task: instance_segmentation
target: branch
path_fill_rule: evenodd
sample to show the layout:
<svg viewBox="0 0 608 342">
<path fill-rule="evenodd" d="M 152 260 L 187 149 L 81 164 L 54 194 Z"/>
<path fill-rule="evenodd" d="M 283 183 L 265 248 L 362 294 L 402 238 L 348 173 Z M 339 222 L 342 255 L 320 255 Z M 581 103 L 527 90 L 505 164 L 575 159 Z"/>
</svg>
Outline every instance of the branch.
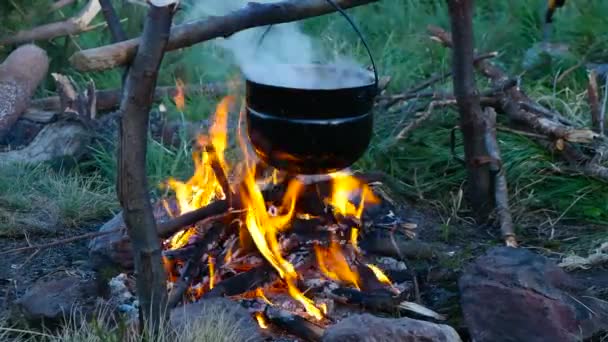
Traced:
<svg viewBox="0 0 608 342">
<path fill-rule="evenodd" d="M 74 0 L 58 0 L 51 5 L 49 9 L 49 13 L 51 13 L 69 5 L 74 3 L 76 1 Z"/>
<path fill-rule="evenodd" d="M 47 40 L 62 36 L 77 34 L 86 30 L 88 26 L 101 9 L 98 0 L 90 0 L 80 12 L 75 16 L 62 21 L 39 26 L 29 30 L 20 31 L 0 39 L 0 45 L 20 44 L 20 43 L 43 40 Z"/>
<path fill-rule="evenodd" d="M 107 23 L 114 42 L 118 42 L 126 40 L 126 35 L 120 23 L 120 21 L 113 6 L 112 5 L 111 0 L 99 0 L 102 9 L 102 13 Z"/>
<path fill-rule="evenodd" d="M 285 0 L 280 2 L 270 3 L 249 3 L 243 8 L 223 16 L 211 16 L 205 19 L 179 25 L 172 27 L 169 41 L 166 47 L 167 51 L 175 50 L 213 39 L 222 37 L 226 38 L 240 31 L 255 27 L 290 22 L 331 13 L 336 9 L 325 0 Z M 135 54 L 141 38 L 139 37 L 118 43 L 76 52 L 70 59 L 71 64 L 80 71 L 105 70 L 128 64 Z M 334 0 L 337 5 L 344 9 L 350 8 L 378 1 L 379 0 Z"/>
<path fill-rule="evenodd" d="M 487 162 L 488 152 L 483 139 L 489 128 L 482 112 L 479 96 L 475 83 L 474 67 L 473 14 L 473 0 L 448 0 L 448 5 L 453 36 L 453 86 L 460 117 L 460 126 L 463 134 L 464 152 L 467 171 L 467 194 L 477 220 L 481 222 L 486 221 L 490 213 L 493 202 L 492 198 L 491 179 L 489 167 Z"/>
<path fill-rule="evenodd" d="M 175 5 L 175 0 L 161 7 L 154 6 L 153 0 L 145 21 L 140 45 L 124 84 L 124 95 L 120 106 L 121 118 L 118 160 L 119 174 L 117 188 L 129 237 L 133 246 L 135 271 L 137 276 L 137 291 L 140 303 L 140 327 L 147 327 L 157 332 L 162 321 L 168 314 L 165 309 L 167 297 L 166 290 L 166 274 L 162 263 L 161 244 L 157 234 L 156 225 L 149 197 L 146 170 L 146 151 L 149 115 L 158 73 L 168 39 Z"/>
<path fill-rule="evenodd" d="M 52 96 L 38 99 L 31 101 L 30 107 L 22 117 L 37 121 L 41 121 L 40 112 L 49 112 L 45 114 L 50 120 L 55 113 L 61 111 L 61 101 L 59 96 Z M 183 88 L 185 96 L 204 96 L 217 97 L 225 94 L 228 90 L 228 84 L 221 82 L 216 83 L 202 84 L 195 84 L 187 85 Z M 96 105 L 96 109 L 98 112 L 114 110 L 119 106 L 122 94 L 122 89 L 109 89 L 105 90 L 99 90 L 94 93 L 97 100 Z M 177 91 L 176 87 L 170 86 L 156 87 L 154 95 L 154 102 L 167 98 L 172 98 L 176 95 Z"/>
</svg>

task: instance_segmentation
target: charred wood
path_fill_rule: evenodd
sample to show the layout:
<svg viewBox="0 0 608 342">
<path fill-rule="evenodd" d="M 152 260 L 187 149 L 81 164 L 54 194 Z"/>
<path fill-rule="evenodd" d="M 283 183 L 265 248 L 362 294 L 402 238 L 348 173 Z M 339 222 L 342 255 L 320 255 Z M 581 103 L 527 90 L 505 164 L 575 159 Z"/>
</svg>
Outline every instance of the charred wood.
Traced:
<svg viewBox="0 0 608 342">
<path fill-rule="evenodd" d="M 267 306 L 265 312 L 266 316 L 272 324 L 284 330 L 290 334 L 311 342 L 320 342 L 325 331 L 324 329 L 300 316 L 292 314 L 284 310 L 269 306 Z"/>
<path fill-rule="evenodd" d="M 208 298 L 224 296 L 232 296 L 239 295 L 263 286 L 276 280 L 278 277 L 273 267 L 268 264 L 265 264 L 261 266 L 253 268 L 250 270 L 221 281 L 212 289 L 203 295 L 204 298 Z"/>
<path fill-rule="evenodd" d="M 432 259 L 437 253 L 431 245 L 425 242 L 418 240 L 409 240 L 405 235 L 396 233 L 375 230 L 374 232 L 365 235 L 360 244 L 362 249 L 370 253 L 402 259 L 406 258 L 417 259 Z"/>
</svg>

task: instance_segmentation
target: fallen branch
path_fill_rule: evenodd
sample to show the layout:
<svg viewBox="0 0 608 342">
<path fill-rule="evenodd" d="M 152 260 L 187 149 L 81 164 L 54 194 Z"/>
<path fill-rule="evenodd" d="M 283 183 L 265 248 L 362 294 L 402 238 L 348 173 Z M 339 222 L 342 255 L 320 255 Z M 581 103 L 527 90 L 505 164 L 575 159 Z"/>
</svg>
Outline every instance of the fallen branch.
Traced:
<svg viewBox="0 0 608 342">
<path fill-rule="evenodd" d="M 126 35 L 120 23 L 120 19 L 119 19 L 113 6 L 110 0 L 99 0 L 102 9 L 102 13 L 107 23 L 114 42 L 118 42 L 126 40 Z"/>
<path fill-rule="evenodd" d="M 47 122 L 53 119 L 56 114 L 61 111 L 61 102 L 59 96 L 52 96 L 33 100 L 29 108 L 23 115 L 24 118 L 39 122 Z M 195 84 L 187 85 L 183 88 L 185 96 L 211 96 L 216 97 L 225 94 L 228 90 L 228 85 L 222 82 L 217 83 L 201 84 Z M 119 106 L 122 94 L 122 89 L 110 89 L 108 90 L 97 90 L 95 94 L 96 98 L 96 108 L 97 112 L 109 111 L 115 109 Z M 165 98 L 173 98 L 177 92 L 177 88 L 173 86 L 163 86 L 156 88 L 154 95 L 154 101 L 159 101 Z"/>
<path fill-rule="evenodd" d="M 432 101 L 429 105 L 426 111 L 422 112 L 417 118 L 413 120 L 405 127 L 398 133 L 395 139 L 395 143 L 405 138 L 409 133 L 417 128 L 431 116 L 435 107 L 440 107 L 452 105 L 456 104 L 456 100 L 442 100 L 440 101 Z"/>
<path fill-rule="evenodd" d="M 76 16 L 67 19 L 63 21 L 42 25 L 29 30 L 22 30 L 0 39 L 0 45 L 18 44 L 28 42 L 46 40 L 62 36 L 77 34 L 86 30 L 91 22 L 101 9 L 101 7 L 98 0 L 90 0 Z"/>
<path fill-rule="evenodd" d="M 168 43 L 165 49 L 169 51 L 186 47 L 216 38 L 228 37 L 240 31 L 255 27 L 290 22 L 335 12 L 335 8 L 325 0 L 285 0 L 280 2 L 268 3 L 249 3 L 241 9 L 223 16 L 212 16 L 205 19 L 191 22 L 172 27 Z M 78 71 L 89 71 L 110 69 L 129 63 L 134 57 L 141 38 L 139 37 L 118 43 L 76 52 L 70 58 L 70 62 Z M 334 0 L 337 5 L 344 9 L 350 8 L 378 1 L 379 0 Z"/>
<path fill-rule="evenodd" d="M 49 13 L 51 13 L 58 10 L 70 5 L 74 3 L 77 0 L 58 0 L 51 5 L 49 9 Z"/>
</svg>

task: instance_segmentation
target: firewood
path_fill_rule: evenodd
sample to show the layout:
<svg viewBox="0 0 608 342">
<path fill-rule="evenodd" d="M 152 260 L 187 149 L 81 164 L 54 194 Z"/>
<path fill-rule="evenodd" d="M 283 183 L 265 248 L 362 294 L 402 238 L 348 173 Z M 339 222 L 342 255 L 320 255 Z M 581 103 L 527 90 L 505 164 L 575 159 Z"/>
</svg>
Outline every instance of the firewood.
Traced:
<svg viewBox="0 0 608 342">
<path fill-rule="evenodd" d="M 385 232 L 378 230 L 376 230 L 370 234 L 366 234 L 361 243 L 361 248 L 367 251 L 367 252 L 401 259 L 405 258 L 420 259 L 432 259 L 438 252 L 428 243 L 418 240 L 408 240 L 406 236 L 398 233 Z"/>
<path fill-rule="evenodd" d="M 209 298 L 223 296 L 232 296 L 239 295 L 263 286 L 276 280 L 278 276 L 272 266 L 266 263 L 265 262 L 262 266 L 256 267 L 250 270 L 236 275 L 230 278 L 221 281 L 211 290 L 203 295 L 204 298 Z"/>
<path fill-rule="evenodd" d="M 264 313 L 265 315 L 271 323 L 280 328 L 293 335 L 303 339 L 306 341 L 317 342 L 322 340 L 325 329 L 309 321 L 302 317 L 280 309 L 275 307 L 267 306 Z"/>
<path fill-rule="evenodd" d="M 175 50 L 220 37 L 228 37 L 240 31 L 258 26 L 285 23 L 335 12 L 335 8 L 325 0 L 285 0 L 280 2 L 268 3 L 249 3 L 243 8 L 223 16 L 214 16 L 204 19 L 190 22 L 172 27 L 169 41 L 166 47 L 167 51 Z M 70 62 L 78 71 L 89 71 L 110 69 L 129 63 L 133 58 L 142 38 L 138 37 L 121 42 L 77 52 L 70 58 Z M 337 5 L 344 9 L 355 7 L 374 2 L 379 0 L 334 0 Z"/>
<path fill-rule="evenodd" d="M 32 99 L 31 104 L 22 117 L 37 122 L 48 122 L 52 120 L 61 109 L 61 102 L 59 96 L 52 96 L 33 100 Z M 228 90 L 228 86 L 224 83 L 209 83 L 207 84 L 193 84 L 184 86 L 184 92 L 186 96 L 201 96 L 218 97 L 224 95 Z M 118 108 L 122 94 L 122 89 L 109 89 L 105 90 L 98 90 L 95 92 L 97 112 L 109 111 Z M 172 98 L 176 95 L 177 89 L 173 86 L 161 86 L 156 88 L 154 95 L 154 101 L 159 101 L 166 98 Z"/>
<path fill-rule="evenodd" d="M 90 0 L 77 15 L 62 21 L 43 25 L 27 30 L 23 30 L 4 37 L 0 39 L 0 45 L 8 45 L 34 41 L 47 40 L 62 36 L 77 34 L 87 30 L 89 25 L 101 9 L 98 0 Z"/>
<path fill-rule="evenodd" d="M 6 134 L 28 106 L 31 97 L 38 85 L 44 78 L 48 70 L 49 62 L 46 52 L 34 45 L 24 45 L 12 52 L 0 66 L 0 138 Z"/>
</svg>

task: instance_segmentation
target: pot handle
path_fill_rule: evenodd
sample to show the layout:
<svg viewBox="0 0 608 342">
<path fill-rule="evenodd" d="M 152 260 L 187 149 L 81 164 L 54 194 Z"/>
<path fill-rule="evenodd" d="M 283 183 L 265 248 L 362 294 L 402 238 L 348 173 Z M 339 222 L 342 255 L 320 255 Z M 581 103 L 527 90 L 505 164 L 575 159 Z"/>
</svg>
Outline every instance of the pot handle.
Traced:
<svg viewBox="0 0 608 342">
<path fill-rule="evenodd" d="M 374 80 L 376 89 L 378 89 L 379 82 L 379 78 L 375 62 L 370 49 L 363 35 L 356 24 L 354 22 L 351 17 L 347 14 L 345 10 L 340 7 L 334 0 L 324 0 L 328 3 L 333 7 L 346 19 L 353 29 L 357 34 L 361 40 L 368 55 L 371 61 L 372 66 L 374 74 Z M 258 41 L 258 46 L 261 45 L 262 41 L 269 31 L 273 25 L 269 25 L 263 33 Z"/>
</svg>

